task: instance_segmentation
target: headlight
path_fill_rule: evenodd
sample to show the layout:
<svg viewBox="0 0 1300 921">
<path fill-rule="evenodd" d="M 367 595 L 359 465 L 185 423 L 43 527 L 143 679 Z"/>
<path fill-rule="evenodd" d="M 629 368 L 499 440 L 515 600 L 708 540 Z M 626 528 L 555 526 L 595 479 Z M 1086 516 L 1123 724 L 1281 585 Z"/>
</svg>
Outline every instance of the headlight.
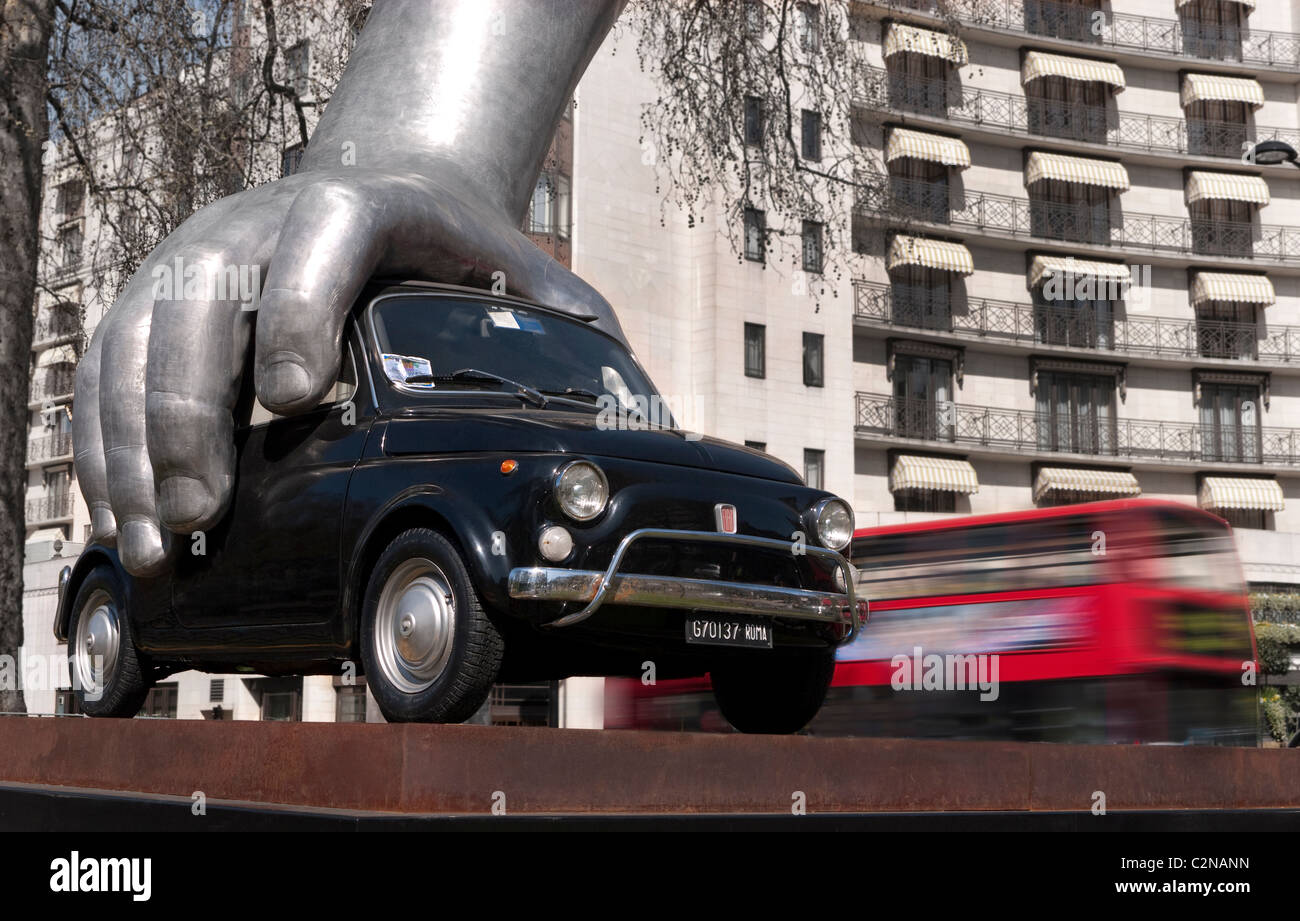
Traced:
<svg viewBox="0 0 1300 921">
<path fill-rule="evenodd" d="M 833 498 L 822 500 L 815 509 L 817 534 L 820 543 L 830 549 L 841 551 L 848 547 L 854 533 L 854 521 L 852 512 L 847 503 L 839 499 Z"/>
<path fill-rule="evenodd" d="M 555 486 L 556 499 L 562 511 L 574 520 L 585 522 L 594 519 L 604 511 L 609 497 L 609 487 L 603 472 L 594 464 L 584 461 L 574 461 L 565 466 L 556 477 Z"/>
</svg>

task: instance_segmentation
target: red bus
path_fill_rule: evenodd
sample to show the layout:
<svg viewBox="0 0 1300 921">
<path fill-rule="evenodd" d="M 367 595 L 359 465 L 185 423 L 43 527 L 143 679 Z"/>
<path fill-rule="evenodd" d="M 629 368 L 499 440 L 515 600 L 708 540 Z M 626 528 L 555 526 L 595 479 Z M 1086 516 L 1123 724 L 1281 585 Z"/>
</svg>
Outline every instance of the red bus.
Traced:
<svg viewBox="0 0 1300 921">
<path fill-rule="evenodd" d="M 871 622 L 838 652 L 835 679 L 822 710 L 806 731 L 813 734 L 1041 741 L 1257 745 L 1260 732 L 1255 684 L 1256 652 L 1246 592 L 1229 525 L 1206 511 L 1176 503 L 1137 498 L 859 530 L 851 548 L 861 594 L 870 600 Z M 726 731 L 726 724 L 710 703 L 707 679 L 661 682 L 649 688 L 634 680 L 608 683 L 606 726 Z"/>
</svg>

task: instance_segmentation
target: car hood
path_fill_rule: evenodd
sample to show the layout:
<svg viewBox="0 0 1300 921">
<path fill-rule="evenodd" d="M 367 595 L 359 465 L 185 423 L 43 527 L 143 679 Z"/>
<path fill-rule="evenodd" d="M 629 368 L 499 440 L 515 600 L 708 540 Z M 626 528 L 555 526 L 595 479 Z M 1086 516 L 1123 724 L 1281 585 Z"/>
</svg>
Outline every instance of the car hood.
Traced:
<svg viewBox="0 0 1300 921">
<path fill-rule="evenodd" d="M 759 451 L 714 438 L 670 429 L 639 430 L 600 428 L 597 413 L 533 408 L 501 409 L 468 408 L 418 408 L 401 411 L 387 423 L 382 450 L 389 456 L 470 452 L 553 453 L 614 457 L 711 470 L 798 484 L 803 481 L 789 466 Z"/>
</svg>

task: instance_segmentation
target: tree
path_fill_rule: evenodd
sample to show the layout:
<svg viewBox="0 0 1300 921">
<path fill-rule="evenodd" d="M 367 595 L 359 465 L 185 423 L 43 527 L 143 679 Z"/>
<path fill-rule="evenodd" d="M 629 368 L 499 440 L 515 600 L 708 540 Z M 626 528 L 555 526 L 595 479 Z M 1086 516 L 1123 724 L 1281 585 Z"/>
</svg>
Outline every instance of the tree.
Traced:
<svg viewBox="0 0 1300 921">
<path fill-rule="evenodd" d="M 42 183 L 42 155 L 47 136 L 45 72 L 53 18 L 52 4 L 45 0 L 0 0 L 0 490 L 4 490 L 0 506 L 0 654 L 17 657 L 23 638 L 22 607 L 22 573 L 25 532 L 24 511 L 27 410 L 33 328 L 31 306 L 34 295 L 38 249 L 38 228 Z M 0 688 L 0 712 L 26 712 L 22 687 Z"/>
</svg>

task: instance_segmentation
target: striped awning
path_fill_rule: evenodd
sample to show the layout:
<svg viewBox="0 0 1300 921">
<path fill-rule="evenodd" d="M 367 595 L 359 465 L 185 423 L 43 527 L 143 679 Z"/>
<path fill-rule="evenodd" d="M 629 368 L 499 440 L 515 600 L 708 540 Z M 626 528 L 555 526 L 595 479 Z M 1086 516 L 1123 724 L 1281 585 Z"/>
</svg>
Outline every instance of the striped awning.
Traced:
<svg viewBox="0 0 1300 921">
<path fill-rule="evenodd" d="M 890 247 L 887 268 L 910 265 L 920 266 L 967 275 L 973 274 L 973 260 L 969 250 L 962 244 L 900 234 L 894 237 Z"/>
<path fill-rule="evenodd" d="M 1265 100 L 1261 84 L 1254 79 L 1211 74 L 1185 74 L 1181 92 L 1181 103 L 1184 108 L 1196 101 L 1224 101 L 1245 103 L 1255 108 L 1263 106 Z"/>
<path fill-rule="evenodd" d="M 1273 284 L 1267 276 L 1249 274 L 1206 272 L 1197 272 L 1194 277 L 1191 292 L 1191 305 L 1195 307 L 1210 301 L 1249 304 L 1271 305 L 1277 301 Z"/>
<path fill-rule="evenodd" d="M 883 45 L 883 57 L 888 58 L 898 53 L 909 52 L 945 59 L 958 66 L 966 64 L 968 59 L 966 46 L 961 40 L 950 34 L 891 21 Z"/>
<path fill-rule="evenodd" d="M 1114 94 L 1122 90 L 1127 86 L 1122 67 L 1113 63 L 1030 50 L 1025 56 L 1022 68 L 1022 85 L 1041 78 L 1054 76 L 1077 81 L 1106 83 L 1110 85 Z"/>
<path fill-rule="evenodd" d="M 1049 492 L 1064 491 L 1105 496 L 1138 496 L 1141 491 L 1135 476 L 1129 472 L 1109 470 L 1104 471 L 1072 468 L 1043 467 L 1039 469 L 1032 496 L 1036 502 Z"/>
<path fill-rule="evenodd" d="M 908 489 L 926 489 L 968 494 L 978 492 L 979 486 L 974 467 L 967 461 L 950 458 L 940 458 L 911 455 L 900 455 L 896 458 L 890 477 L 890 492 Z"/>
<path fill-rule="evenodd" d="M 1190 203 L 1202 200 L 1228 200 L 1249 202 L 1259 205 L 1268 205 L 1270 198 L 1268 185 L 1261 177 L 1244 175 L 1201 171 L 1193 171 L 1188 174 L 1186 186 L 1186 201 Z"/>
<path fill-rule="evenodd" d="M 1130 268 L 1125 263 L 1086 260 L 1069 257 L 1045 255 L 1037 255 L 1032 260 L 1029 276 L 1029 284 L 1032 288 L 1049 278 L 1059 274 L 1075 278 L 1085 277 L 1089 276 L 1099 280 L 1126 282 L 1131 280 Z"/>
<path fill-rule="evenodd" d="M 36 368 L 43 368 L 63 364 L 77 364 L 79 359 L 73 345 L 65 344 L 44 350 L 37 355 Z"/>
<path fill-rule="evenodd" d="M 892 128 L 886 148 L 886 163 L 902 158 L 912 158 L 962 168 L 970 167 L 971 163 L 970 151 L 962 140 L 955 138 L 902 128 Z"/>
<path fill-rule="evenodd" d="M 1202 482 L 1199 497 L 1201 507 L 1207 509 L 1248 509 L 1281 511 L 1285 505 L 1281 486 L 1275 479 L 1205 476 Z"/>
<path fill-rule="evenodd" d="M 1235 2 L 1245 7 L 1248 13 L 1256 8 L 1256 0 L 1228 0 L 1228 2 Z M 1191 3 L 1196 2 L 1196 0 L 1175 0 L 1175 7 L 1179 9 Z"/>
<path fill-rule="evenodd" d="M 1027 188 L 1042 180 L 1056 180 L 1109 188 L 1123 191 L 1130 188 L 1130 181 L 1125 167 L 1118 162 L 1035 151 L 1030 154 L 1025 167 L 1025 184 Z"/>
</svg>

